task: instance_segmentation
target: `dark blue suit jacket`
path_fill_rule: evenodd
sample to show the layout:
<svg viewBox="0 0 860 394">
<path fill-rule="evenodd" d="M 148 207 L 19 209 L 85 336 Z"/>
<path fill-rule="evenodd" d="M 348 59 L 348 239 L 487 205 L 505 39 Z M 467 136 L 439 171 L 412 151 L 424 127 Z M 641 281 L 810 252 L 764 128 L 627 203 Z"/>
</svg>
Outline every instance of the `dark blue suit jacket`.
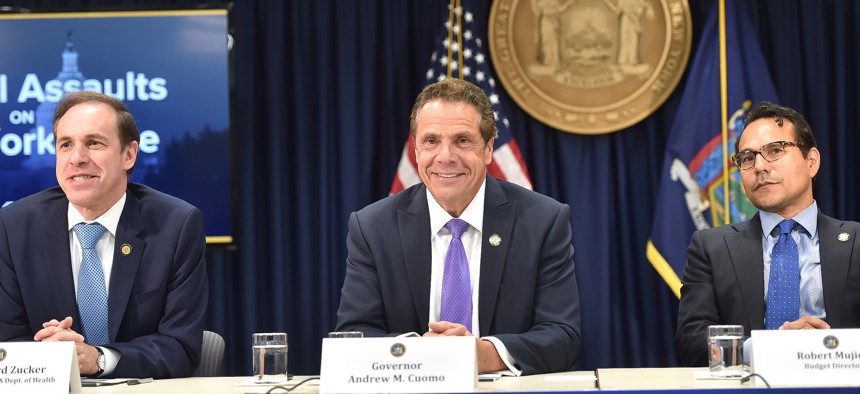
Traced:
<svg viewBox="0 0 860 394">
<path fill-rule="evenodd" d="M 762 251 L 762 232 L 760 216 L 756 214 L 751 220 L 699 231 L 693 234 L 688 250 L 679 307 L 678 328 L 675 337 L 676 352 L 681 366 L 707 366 L 708 361 L 706 340 L 708 325 L 727 324 L 744 326 L 744 335 L 749 336 L 751 331 L 764 329 L 766 301 L 764 291 L 764 263 Z M 818 218 L 819 248 L 826 319 L 832 328 L 860 328 L 860 250 L 857 238 L 860 233 L 860 224 L 828 217 L 819 211 Z M 849 234 L 846 240 L 840 240 L 840 233 Z"/>
<path fill-rule="evenodd" d="M 525 374 L 566 371 L 573 365 L 581 347 L 579 297 L 574 268 L 569 206 L 521 187 L 488 176 L 486 182 L 479 296 L 479 319 L 482 335 L 494 336 L 503 342 Z M 346 273 L 338 314 L 337 331 L 356 330 L 374 336 L 414 332 L 422 333 L 428 330 L 431 265 L 430 220 L 425 185 L 419 184 L 368 206 L 350 216 Z M 492 246 L 488 240 L 493 233 L 499 235 L 502 241 L 499 246 Z"/>
<path fill-rule="evenodd" d="M 198 209 L 183 201 L 144 186 L 129 183 L 127 197 L 118 226 L 109 293 L 109 343 L 105 346 L 118 350 L 122 356 L 111 376 L 160 378 L 190 376 L 199 363 L 205 313 L 208 300 L 208 285 L 204 255 L 205 241 L 202 214 Z M 31 341 L 43 322 L 73 316 L 75 332 L 82 333 L 73 282 L 67 219 L 68 201 L 60 187 L 55 187 L 22 199 L 0 210 L 0 341 Z M 131 252 L 127 255 L 120 252 L 124 245 L 130 246 Z"/>
</svg>

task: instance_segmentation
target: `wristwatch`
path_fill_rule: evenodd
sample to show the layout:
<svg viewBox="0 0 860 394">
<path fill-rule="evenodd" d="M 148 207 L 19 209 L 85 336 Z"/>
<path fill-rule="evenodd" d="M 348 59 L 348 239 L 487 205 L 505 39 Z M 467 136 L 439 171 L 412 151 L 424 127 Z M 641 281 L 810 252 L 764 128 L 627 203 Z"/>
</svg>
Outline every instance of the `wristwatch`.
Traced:
<svg viewBox="0 0 860 394">
<path fill-rule="evenodd" d="M 97 361 L 98 371 L 94 374 L 95 378 L 100 376 L 104 373 L 106 361 L 105 362 L 105 357 L 104 352 L 101 347 L 96 346 L 95 348 L 98 352 L 98 356 Z"/>
</svg>

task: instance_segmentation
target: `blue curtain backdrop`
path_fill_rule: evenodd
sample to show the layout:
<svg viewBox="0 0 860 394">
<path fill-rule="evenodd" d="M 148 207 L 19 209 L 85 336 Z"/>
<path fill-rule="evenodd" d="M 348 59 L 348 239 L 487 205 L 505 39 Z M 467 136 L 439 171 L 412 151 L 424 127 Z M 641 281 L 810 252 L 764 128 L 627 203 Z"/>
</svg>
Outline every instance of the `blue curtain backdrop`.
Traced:
<svg viewBox="0 0 860 394">
<path fill-rule="evenodd" d="M 440 23 L 446 16 L 447 0 L 382 0 L 246 1 L 238 1 L 233 8 L 233 136 L 237 242 L 231 247 L 211 246 L 207 254 L 211 289 L 207 329 L 223 334 L 227 342 L 224 375 L 250 375 L 250 333 L 257 331 L 286 331 L 289 335 L 289 371 L 298 374 L 318 374 L 320 340 L 334 325 L 344 272 L 346 225 L 349 213 L 387 195 L 404 142 L 412 100 L 421 89 Z M 651 231 L 664 150 L 682 91 L 678 89 L 656 113 L 631 128 L 605 135 L 587 136 L 559 132 L 536 121 L 505 97 L 512 132 L 520 145 L 536 190 L 571 205 L 576 267 L 581 296 L 584 346 L 576 369 L 675 366 L 672 342 L 678 301 L 648 263 L 644 250 Z M 781 102 L 799 110 L 812 124 L 824 156 L 814 193 L 823 212 L 849 220 L 860 220 L 860 200 L 856 197 L 858 165 L 853 154 L 860 150 L 856 129 L 860 122 L 860 79 L 855 70 L 860 69 L 860 1 L 762 0 L 738 2 L 751 20 L 763 52 Z M 0 5 L 65 11 L 118 5 L 139 7 L 196 5 L 201 1 L 86 1 L 80 0 L 0 1 Z M 714 0 L 690 0 L 695 46 Z M 491 0 L 466 0 L 485 30 Z"/>
</svg>

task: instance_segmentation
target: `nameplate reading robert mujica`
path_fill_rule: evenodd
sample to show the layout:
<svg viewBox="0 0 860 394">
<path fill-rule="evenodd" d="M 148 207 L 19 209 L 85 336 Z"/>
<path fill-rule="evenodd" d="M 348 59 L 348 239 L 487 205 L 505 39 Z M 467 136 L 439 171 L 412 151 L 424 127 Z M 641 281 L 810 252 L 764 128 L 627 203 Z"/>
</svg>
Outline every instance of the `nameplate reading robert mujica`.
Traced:
<svg viewBox="0 0 860 394">
<path fill-rule="evenodd" d="M 804 362 L 804 369 L 825 370 L 831 369 L 836 370 L 860 370 L 860 351 L 833 351 L 831 352 L 797 352 L 797 360 L 802 361 L 828 361 L 826 362 Z"/>
</svg>

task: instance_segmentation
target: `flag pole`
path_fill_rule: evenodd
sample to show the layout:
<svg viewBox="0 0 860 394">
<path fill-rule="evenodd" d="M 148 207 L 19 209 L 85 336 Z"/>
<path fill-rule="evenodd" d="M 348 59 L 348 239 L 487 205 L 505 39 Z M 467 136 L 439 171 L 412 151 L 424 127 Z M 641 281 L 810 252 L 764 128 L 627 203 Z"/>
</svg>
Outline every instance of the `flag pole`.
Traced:
<svg viewBox="0 0 860 394">
<path fill-rule="evenodd" d="M 448 79 L 452 77 L 452 68 L 453 44 L 454 18 L 454 14 L 455 4 L 456 0 L 450 0 L 449 5 L 448 30 L 448 46 L 447 48 L 448 54 L 447 75 Z"/>
<path fill-rule="evenodd" d="M 463 70 L 463 54 L 464 50 L 462 39 L 463 34 L 462 21 L 462 15 L 461 0 L 456 0 L 457 20 L 457 24 L 458 28 L 457 31 L 458 53 L 458 61 L 459 79 L 464 79 Z"/>
<path fill-rule="evenodd" d="M 721 96 L 720 100 L 721 110 L 721 129 L 723 152 L 723 158 L 722 162 L 723 172 L 724 208 L 724 224 L 730 223 L 730 213 L 729 174 L 728 159 L 729 155 L 728 148 L 728 127 L 727 123 L 728 119 L 727 94 L 727 62 L 725 0 L 719 0 L 719 32 L 720 54 L 720 88 Z"/>
</svg>

